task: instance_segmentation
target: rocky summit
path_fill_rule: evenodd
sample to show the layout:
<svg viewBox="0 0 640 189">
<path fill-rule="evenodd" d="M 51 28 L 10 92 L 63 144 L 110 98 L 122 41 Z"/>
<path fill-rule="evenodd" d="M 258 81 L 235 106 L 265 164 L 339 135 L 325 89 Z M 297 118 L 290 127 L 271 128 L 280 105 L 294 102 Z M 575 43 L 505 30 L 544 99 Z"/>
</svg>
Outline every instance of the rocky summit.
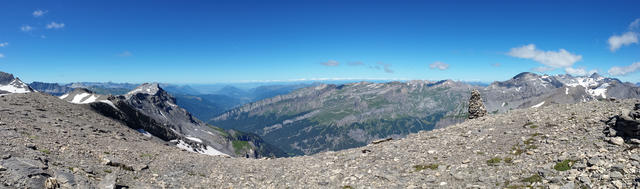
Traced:
<svg viewBox="0 0 640 189">
<path fill-rule="evenodd" d="M 554 188 L 637 188 L 640 165 L 638 141 L 631 138 L 608 134 L 602 131 L 611 127 L 606 122 L 634 109 L 640 101 L 635 99 L 594 101 L 575 104 L 557 104 L 536 108 L 514 110 L 504 114 L 492 114 L 448 127 L 409 135 L 403 139 L 378 142 L 361 147 L 338 151 L 322 152 L 309 156 L 269 159 L 230 158 L 192 153 L 169 146 L 166 141 L 147 137 L 120 122 L 96 113 L 87 105 L 69 103 L 55 97 L 38 93 L 0 95 L 0 185 L 11 188 L 89 188 L 93 187 L 172 188 L 294 188 L 303 186 L 309 188 L 517 188 L 533 187 Z"/>
</svg>

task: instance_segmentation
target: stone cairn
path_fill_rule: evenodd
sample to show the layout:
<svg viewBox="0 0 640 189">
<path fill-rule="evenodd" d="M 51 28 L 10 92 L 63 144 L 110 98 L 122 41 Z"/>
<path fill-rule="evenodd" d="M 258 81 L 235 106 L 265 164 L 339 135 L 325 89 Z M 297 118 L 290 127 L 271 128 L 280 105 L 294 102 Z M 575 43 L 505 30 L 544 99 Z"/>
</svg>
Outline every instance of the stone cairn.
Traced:
<svg viewBox="0 0 640 189">
<path fill-rule="evenodd" d="M 473 119 L 485 116 L 487 112 L 484 105 L 483 104 L 482 99 L 480 93 L 477 89 L 473 89 L 471 92 L 471 96 L 469 102 L 469 106 L 468 111 L 469 115 L 468 117 L 469 119 Z"/>
</svg>

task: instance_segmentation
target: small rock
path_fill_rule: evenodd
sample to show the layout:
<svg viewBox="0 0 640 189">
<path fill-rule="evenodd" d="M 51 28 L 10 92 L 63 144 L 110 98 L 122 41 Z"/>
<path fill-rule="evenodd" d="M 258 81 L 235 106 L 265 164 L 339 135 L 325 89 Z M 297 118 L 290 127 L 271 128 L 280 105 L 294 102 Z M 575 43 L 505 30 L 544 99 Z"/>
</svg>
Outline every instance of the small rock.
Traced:
<svg viewBox="0 0 640 189">
<path fill-rule="evenodd" d="M 26 147 L 31 149 L 36 150 L 37 149 L 35 144 L 31 143 L 29 143 L 25 145 Z"/>
<path fill-rule="evenodd" d="M 4 154 L 0 157 L 3 159 L 8 159 L 12 157 L 11 154 Z"/>
<path fill-rule="evenodd" d="M 107 165 L 111 164 L 111 160 L 110 160 L 106 158 L 102 158 L 101 163 L 103 165 Z"/>
<path fill-rule="evenodd" d="M 633 138 L 628 141 L 632 144 L 640 144 L 640 140 L 638 139 Z"/>
<path fill-rule="evenodd" d="M 0 171 L 6 171 L 7 169 L 1 165 L 0 166 Z"/>
<path fill-rule="evenodd" d="M 621 173 L 625 173 L 624 168 L 624 166 L 620 164 L 616 164 L 616 165 L 611 166 L 610 170 L 612 171 L 616 171 Z"/>
<path fill-rule="evenodd" d="M 617 189 L 621 189 L 624 188 L 624 184 L 619 180 L 615 180 L 611 182 L 613 186 L 614 185 Z"/>
<path fill-rule="evenodd" d="M 103 189 L 114 189 L 116 185 L 116 175 L 115 173 L 111 173 L 111 174 L 106 175 L 98 185 L 98 187 L 96 188 Z"/>
<path fill-rule="evenodd" d="M 575 183 L 571 181 L 569 182 L 568 182 L 561 187 L 561 189 L 572 189 L 576 188 Z"/>
<path fill-rule="evenodd" d="M 590 181 L 589 177 L 585 176 L 580 176 L 579 175 L 578 180 L 586 185 L 591 185 L 591 179 Z"/>
<path fill-rule="evenodd" d="M 599 160 L 601 159 L 597 157 L 593 157 L 591 158 L 587 161 L 587 165 L 590 166 L 598 165 L 603 161 Z"/>
<path fill-rule="evenodd" d="M 439 184 L 440 186 L 444 186 L 447 185 L 447 182 L 440 182 Z"/>
<path fill-rule="evenodd" d="M 134 171 L 137 171 L 138 172 L 149 168 L 149 166 L 145 164 L 138 164 L 133 166 Z"/>
<path fill-rule="evenodd" d="M 545 178 L 550 177 L 552 175 L 552 171 L 544 169 L 539 169 L 538 172 L 539 175 Z"/>
<path fill-rule="evenodd" d="M 433 154 L 437 151 L 433 150 L 428 150 L 427 153 L 429 154 Z"/>
<path fill-rule="evenodd" d="M 58 182 L 56 178 L 50 177 L 46 179 L 45 184 L 46 185 L 44 185 L 46 189 L 53 189 L 60 188 L 60 184 Z"/>
<path fill-rule="evenodd" d="M 624 139 L 621 137 L 614 137 L 610 139 L 609 142 L 616 145 L 623 145 L 624 143 Z"/>
<path fill-rule="evenodd" d="M 632 154 L 629 159 L 636 161 L 640 161 L 640 156 L 636 154 Z"/>
<path fill-rule="evenodd" d="M 619 179 L 623 178 L 623 176 L 620 172 L 616 171 L 612 171 L 610 175 L 611 179 Z"/>
</svg>

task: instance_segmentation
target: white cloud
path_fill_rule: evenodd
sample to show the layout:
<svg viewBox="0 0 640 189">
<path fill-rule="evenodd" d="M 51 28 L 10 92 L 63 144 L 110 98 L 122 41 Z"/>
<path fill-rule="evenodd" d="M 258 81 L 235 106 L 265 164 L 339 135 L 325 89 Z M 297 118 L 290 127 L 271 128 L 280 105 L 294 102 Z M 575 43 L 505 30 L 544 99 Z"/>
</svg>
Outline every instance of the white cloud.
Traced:
<svg viewBox="0 0 640 189">
<path fill-rule="evenodd" d="M 618 67 L 620 66 L 614 66 L 608 70 L 608 73 L 613 76 L 621 76 L 629 74 L 637 71 L 640 70 L 640 62 L 636 62 L 628 66 Z"/>
<path fill-rule="evenodd" d="M 567 67 L 566 69 L 565 67 L 565 72 L 571 75 L 579 76 L 590 75 L 599 71 L 595 70 L 590 70 L 588 71 L 584 68 L 577 68 Z"/>
<path fill-rule="evenodd" d="M 35 11 L 31 14 L 35 17 L 39 17 L 42 16 L 48 12 L 49 11 L 44 10 L 46 11 L 41 10 L 37 10 Z"/>
<path fill-rule="evenodd" d="M 4 54 L 0 53 L 0 58 L 4 58 L 6 56 Z"/>
<path fill-rule="evenodd" d="M 548 67 L 555 68 L 559 68 L 570 67 L 576 62 L 581 60 L 583 56 L 570 53 L 564 49 L 560 49 L 557 51 L 544 51 L 538 50 L 534 44 L 530 44 L 519 47 L 512 48 L 508 54 L 509 55 L 514 57 L 527 59 L 531 59 L 544 65 Z"/>
<path fill-rule="evenodd" d="M 125 51 L 119 54 L 117 55 L 121 57 L 126 57 L 133 56 L 133 54 L 129 51 Z"/>
<path fill-rule="evenodd" d="M 551 71 L 557 69 L 555 68 L 548 67 L 542 66 L 540 67 L 533 68 L 530 70 L 537 72 L 546 72 Z"/>
<path fill-rule="evenodd" d="M 340 63 L 334 60 L 330 60 L 326 62 L 322 62 L 321 64 L 325 66 L 339 66 Z"/>
<path fill-rule="evenodd" d="M 4 43 L 0 43 L 0 47 L 5 47 L 9 45 L 9 43 L 7 42 L 2 42 Z"/>
<path fill-rule="evenodd" d="M 348 65 L 353 66 L 359 66 L 364 65 L 364 63 L 359 61 L 355 61 L 357 62 L 349 62 Z"/>
<path fill-rule="evenodd" d="M 434 69 L 445 70 L 449 68 L 449 64 L 448 64 L 438 61 L 435 62 L 429 65 L 429 66 L 430 69 Z"/>
<path fill-rule="evenodd" d="M 636 45 L 638 42 L 638 34 L 634 32 L 630 31 L 620 35 L 615 35 L 611 36 L 608 40 L 610 50 L 615 53 L 615 51 L 623 46 L 627 46 L 635 43 Z"/>
<path fill-rule="evenodd" d="M 60 29 L 64 27 L 65 25 L 64 23 L 60 23 L 52 22 L 46 25 L 47 30 L 48 29 Z"/>
<path fill-rule="evenodd" d="M 495 67 L 500 67 L 501 65 L 501 63 L 495 63 L 491 65 Z"/>
<path fill-rule="evenodd" d="M 635 20 L 629 25 L 629 30 L 632 30 L 640 28 L 640 18 L 639 18 Z"/>
<path fill-rule="evenodd" d="M 380 62 L 379 62 L 376 64 L 383 66 L 384 71 L 387 73 L 394 73 L 393 69 L 392 71 L 390 67 L 392 66 L 391 64 L 387 64 Z"/>
<path fill-rule="evenodd" d="M 30 26 L 28 25 L 24 25 L 19 29 L 22 29 L 20 30 L 24 32 L 28 32 L 34 29 Z"/>
</svg>

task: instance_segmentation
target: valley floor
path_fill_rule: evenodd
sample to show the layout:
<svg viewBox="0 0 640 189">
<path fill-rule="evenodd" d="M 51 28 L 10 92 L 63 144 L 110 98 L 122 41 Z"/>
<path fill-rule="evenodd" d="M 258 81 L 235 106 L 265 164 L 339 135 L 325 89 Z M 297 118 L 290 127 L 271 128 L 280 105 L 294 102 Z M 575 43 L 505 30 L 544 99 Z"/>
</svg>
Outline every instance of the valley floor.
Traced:
<svg viewBox="0 0 640 189">
<path fill-rule="evenodd" d="M 126 186 L 136 188 L 367 188 L 518 188 L 529 186 L 547 186 L 551 188 L 574 188 L 582 186 L 617 188 L 637 188 L 640 171 L 639 150 L 636 145 L 608 141 L 602 132 L 605 126 L 603 121 L 625 109 L 632 109 L 637 100 L 599 101 L 569 105 L 556 105 L 512 111 L 505 114 L 492 115 L 441 129 L 413 134 L 403 139 L 335 152 L 325 152 L 309 156 L 272 159 L 251 159 L 216 157 L 186 152 L 153 138 L 149 138 L 117 122 L 93 112 L 86 106 L 67 103 L 54 97 L 38 93 L 0 95 L 0 184 L 12 188 L 55 186 L 70 186 L 82 188 L 99 185 Z"/>
</svg>

